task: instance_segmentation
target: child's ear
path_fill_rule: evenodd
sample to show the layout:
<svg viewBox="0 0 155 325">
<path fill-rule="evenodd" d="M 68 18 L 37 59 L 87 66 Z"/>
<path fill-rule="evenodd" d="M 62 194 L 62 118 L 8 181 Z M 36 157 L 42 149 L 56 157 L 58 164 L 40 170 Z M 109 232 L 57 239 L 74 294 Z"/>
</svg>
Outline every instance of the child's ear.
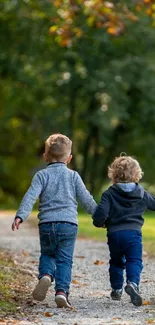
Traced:
<svg viewBox="0 0 155 325">
<path fill-rule="evenodd" d="M 43 158 L 45 162 L 48 162 L 46 153 L 43 153 Z"/>
<path fill-rule="evenodd" d="M 67 164 L 69 164 L 70 163 L 72 159 L 72 155 L 70 155 L 67 160 L 66 163 Z"/>
</svg>

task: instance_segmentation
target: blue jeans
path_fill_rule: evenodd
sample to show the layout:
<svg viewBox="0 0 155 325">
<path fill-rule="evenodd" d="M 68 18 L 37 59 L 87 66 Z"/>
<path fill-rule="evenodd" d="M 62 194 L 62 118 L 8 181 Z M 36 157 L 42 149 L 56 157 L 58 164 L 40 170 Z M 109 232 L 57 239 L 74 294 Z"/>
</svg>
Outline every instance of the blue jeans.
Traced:
<svg viewBox="0 0 155 325">
<path fill-rule="evenodd" d="M 39 279 L 45 275 L 49 275 L 55 279 L 55 290 L 57 291 L 62 290 L 69 295 L 69 289 L 71 280 L 72 268 L 72 264 L 75 242 L 78 228 L 77 225 L 72 224 L 68 223 L 62 223 L 56 222 L 54 223 L 48 223 L 40 224 L 39 227 L 41 254 L 39 264 Z"/>
<path fill-rule="evenodd" d="M 134 230 L 123 230 L 114 232 L 108 234 L 108 242 L 110 253 L 110 264 L 109 271 L 111 287 L 114 289 L 121 289 L 124 281 L 123 276 L 123 272 L 126 268 L 126 280 L 135 283 L 139 286 L 140 279 L 140 275 L 143 267 L 142 260 L 142 235 L 140 231 Z"/>
</svg>

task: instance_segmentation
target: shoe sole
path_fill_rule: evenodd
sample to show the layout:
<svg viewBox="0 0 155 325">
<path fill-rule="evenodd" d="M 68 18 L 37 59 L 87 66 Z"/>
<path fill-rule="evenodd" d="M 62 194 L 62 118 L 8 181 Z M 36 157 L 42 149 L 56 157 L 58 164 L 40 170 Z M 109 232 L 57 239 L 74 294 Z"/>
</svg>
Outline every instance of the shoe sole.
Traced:
<svg viewBox="0 0 155 325">
<path fill-rule="evenodd" d="M 129 285 L 128 284 L 125 288 L 125 292 L 131 297 L 131 302 L 136 306 L 141 306 L 142 304 L 142 299 L 140 295 L 134 290 L 134 288 Z"/>
<path fill-rule="evenodd" d="M 32 294 L 33 298 L 38 301 L 43 301 L 46 297 L 46 295 L 51 283 L 50 284 L 48 279 L 43 279 L 43 278 L 39 280 L 39 282 L 34 290 Z"/>
<path fill-rule="evenodd" d="M 55 297 L 55 301 L 57 305 L 57 307 L 61 308 L 66 307 L 67 308 L 71 308 L 71 307 L 70 303 L 69 305 L 66 299 L 63 295 L 58 295 Z"/>
</svg>

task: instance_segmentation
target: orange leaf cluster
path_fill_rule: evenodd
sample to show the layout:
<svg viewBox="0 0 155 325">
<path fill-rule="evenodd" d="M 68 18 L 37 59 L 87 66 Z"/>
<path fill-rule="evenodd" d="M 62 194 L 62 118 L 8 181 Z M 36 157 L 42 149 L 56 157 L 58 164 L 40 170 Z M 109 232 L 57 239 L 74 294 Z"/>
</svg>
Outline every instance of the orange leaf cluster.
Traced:
<svg viewBox="0 0 155 325">
<path fill-rule="evenodd" d="M 155 17 L 155 5 L 153 4 L 154 0 L 140 0 L 135 6 L 132 11 L 128 8 L 126 4 L 120 5 L 114 1 L 92 0 L 91 1 L 85 0 L 70 0 L 66 1 L 62 0 L 55 0 L 51 3 L 56 7 L 56 17 L 53 18 L 53 25 L 49 29 L 49 33 L 54 35 L 57 42 L 62 46 L 68 47 L 72 46 L 73 42 L 82 37 L 84 34 L 83 26 L 85 25 L 91 28 L 96 29 L 104 28 L 108 32 L 106 33 L 116 36 L 120 35 L 124 31 L 126 24 L 127 20 L 134 22 L 139 21 L 138 16 L 141 11 L 145 12 L 147 16 Z"/>
</svg>

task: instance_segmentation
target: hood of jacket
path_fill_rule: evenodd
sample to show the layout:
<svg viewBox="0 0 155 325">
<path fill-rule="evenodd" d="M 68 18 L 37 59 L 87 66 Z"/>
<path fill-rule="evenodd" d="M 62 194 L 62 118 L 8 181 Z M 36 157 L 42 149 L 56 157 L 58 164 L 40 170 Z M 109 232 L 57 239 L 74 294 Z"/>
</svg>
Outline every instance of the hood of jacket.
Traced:
<svg viewBox="0 0 155 325">
<path fill-rule="evenodd" d="M 127 191 L 122 189 L 119 185 L 120 184 L 113 184 L 109 189 L 114 199 L 115 199 L 122 205 L 126 207 L 133 206 L 137 204 L 142 198 L 143 200 L 144 194 L 144 189 L 140 184 L 136 184 L 135 189 L 131 191 Z"/>
</svg>

